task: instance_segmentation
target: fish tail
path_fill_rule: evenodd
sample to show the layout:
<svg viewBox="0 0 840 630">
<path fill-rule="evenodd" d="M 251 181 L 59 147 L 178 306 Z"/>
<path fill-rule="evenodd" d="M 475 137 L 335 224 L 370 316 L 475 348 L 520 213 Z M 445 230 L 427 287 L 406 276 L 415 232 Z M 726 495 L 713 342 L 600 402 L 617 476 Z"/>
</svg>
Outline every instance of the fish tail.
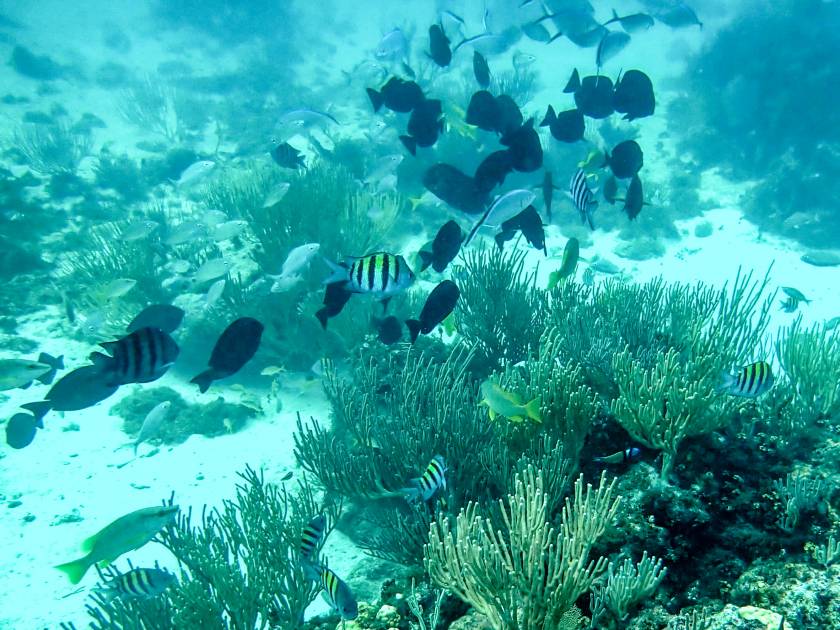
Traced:
<svg viewBox="0 0 840 630">
<path fill-rule="evenodd" d="M 736 383 L 736 377 L 730 373 L 726 371 L 722 371 L 721 376 L 720 374 L 719 384 L 716 389 L 716 392 L 721 393 L 729 391 L 733 388 Z"/>
<path fill-rule="evenodd" d="M 327 329 L 328 315 L 327 313 L 328 309 L 326 308 L 321 308 L 314 314 L 320 323 L 323 329 L 325 330 Z"/>
<path fill-rule="evenodd" d="M 539 397 L 532 400 L 525 405 L 525 410 L 528 417 L 538 423 L 542 423 L 541 412 L 540 414 L 541 401 Z"/>
<path fill-rule="evenodd" d="M 417 144 L 415 139 L 411 136 L 406 135 L 402 135 L 398 137 L 412 156 L 416 156 L 416 152 Z"/>
<path fill-rule="evenodd" d="M 200 393 L 205 393 L 211 384 L 214 379 L 214 375 L 212 370 L 206 370 L 192 379 L 190 382 L 198 385 Z"/>
<path fill-rule="evenodd" d="M 32 412 L 36 419 L 36 424 L 39 428 L 43 428 L 42 418 L 52 409 L 50 401 L 38 401 L 36 402 L 22 404 L 21 407 Z"/>
<path fill-rule="evenodd" d="M 559 31 L 554 35 L 550 37 L 550 39 L 545 44 L 549 44 L 563 36 L 565 34 L 561 31 Z"/>
<path fill-rule="evenodd" d="M 88 356 L 89 360 L 93 362 L 94 366 L 99 368 L 106 369 L 112 364 L 113 358 L 109 356 L 99 352 L 93 352 Z"/>
<path fill-rule="evenodd" d="M 433 254 L 429 252 L 424 250 L 419 250 L 418 255 L 421 260 L 420 272 L 424 271 L 432 264 L 433 260 Z"/>
<path fill-rule="evenodd" d="M 306 579 L 316 582 L 320 581 L 319 570 L 320 566 L 308 558 L 302 558 L 300 564 Z"/>
<path fill-rule="evenodd" d="M 371 88 L 366 88 L 366 90 L 374 110 L 374 112 L 378 112 L 381 108 L 384 102 L 384 99 L 381 93 Z"/>
<path fill-rule="evenodd" d="M 540 124 L 541 127 L 549 126 L 554 123 L 557 119 L 555 111 L 552 105 L 549 105 L 546 113 L 543 120 Z"/>
<path fill-rule="evenodd" d="M 345 282 L 349 280 L 349 271 L 346 266 L 334 262 L 322 256 L 323 259 L 330 269 L 331 273 L 323 282 L 324 285 L 332 284 L 341 282 Z"/>
<path fill-rule="evenodd" d="M 86 557 L 72 561 L 54 567 L 66 574 L 72 584 L 78 584 L 83 578 L 90 566 L 90 563 L 88 562 Z"/>
<path fill-rule="evenodd" d="M 421 327 L 421 321 L 414 319 L 405 320 L 404 322 L 409 330 L 411 343 L 414 343 L 419 335 Z"/>
</svg>

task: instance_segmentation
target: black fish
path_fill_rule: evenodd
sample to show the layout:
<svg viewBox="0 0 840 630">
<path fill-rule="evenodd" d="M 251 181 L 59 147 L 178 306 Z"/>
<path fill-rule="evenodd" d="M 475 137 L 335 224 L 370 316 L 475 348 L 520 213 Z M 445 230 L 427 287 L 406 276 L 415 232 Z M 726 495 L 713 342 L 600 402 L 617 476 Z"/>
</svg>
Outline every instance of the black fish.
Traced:
<svg viewBox="0 0 840 630">
<path fill-rule="evenodd" d="M 460 295 L 458 287 L 450 280 L 444 280 L 433 289 L 426 300 L 418 319 L 410 319 L 406 321 L 412 343 L 416 340 L 419 334 L 428 334 L 453 311 Z"/>
<path fill-rule="evenodd" d="M 532 172 L 538 170 L 543 164 L 543 152 L 538 134 L 533 127 L 533 119 L 529 119 L 526 123 L 514 130 L 503 135 L 500 141 L 503 145 L 509 147 L 511 163 L 514 169 L 520 172 Z"/>
<path fill-rule="evenodd" d="M 47 353 L 41 352 L 38 357 L 37 362 L 50 366 L 50 370 L 35 379 L 36 380 L 43 384 L 51 384 L 58 370 L 64 370 L 63 354 L 55 357 Z"/>
<path fill-rule="evenodd" d="M 495 186 L 503 184 L 506 177 L 513 169 L 512 155 L 510 150 L 501 150 L 492 153 L 483 160 L 476 170 L 474 177 L 476 186 L 481 190 L 489 193 Z"/>
<path fill-rule="evenodd" d="M 646 74 L 638 70 L 627 70 L 616 83 L 613 98 L 615 111 L 624 114 L 623 118 L 630 121 L 652 115 L 655 110 L 655 99 L 651 80 Z"/>
<path fill-rule="evenodd" d="M 378 332 L 378 338 L 384 345 L 391 345 L 399 341 L 402 337 L 402 324 L 395 316 L 391 315 L 382 319 L 374 319 L 374 325 Z"/>
<path fill-rule="evenodd" d="M 476 80 L 481 87 L 485 89 L 489 87 L 490 83 L 490 72 L 488 64 L 483 55 L 477 51 L 474 51 L 473 60 L 473 69 Z"/>
<path fill-rule="evenodd" d="M 613 206 L 615 203 L 618 190 L 618 182 L 614 175 L 610 175 L 605 182 L 603 188 L 602 192 L 605 200 Z"/>
<path fill-rule="evenodd" d="M 345 288 L 345 282 L 338 282 L 326 285 L 325 295 L 323 301 L 324 306 L 315 313 L 316 318 L 317 318 L 325 330 L 327 327 L 328 319 L 337 316 L 352 296 L 352 292 Z"/>
<path fill-rule="evenodd" d="M 571 93 L 573 94 L 579 90 L 581 86 L 579 74 L 577 69 L 575 68 L 566 85 L 563 90 L 563 93 Z"/>
<path fill-rule="evenodd" d="M 496 102 L 498 113 L 498 117 L 495 130 L 501 135 L 505 135 L 521 126 L 524 120 L 519 108 L 511 97 L 505 94 L 496 97 Z"/>
<path fill-rule="evenodd" d="M 584 115 L 597 119 L 602 119 L 608 117 L 614 112 L 613 99 L 613 83 L 608 77 L 601 75 L 586 76 L 580 83 L 580 87 L 573 93 L 577 109 Z"/>
<path fill-rule="evenodd" d="M 39 421 L 51 410 L 60 411 L 74 411 L 88 408 L 104 400 L 117 391 L 118 385 L 108 384 L 108 379 L 104 378 L 101 368 L 95 365 L 90 365 L 78 368 L 66 374 L 54 384 L 45 396 L 45 400 L 22 405 L 22 407 L 31 411 Z"/>
<path fill-rule="evenodd" d="M 127 328 L 127 332 L 131 333 L 143 328 L 150 327 L 162 330 L 167 333 L 172 333 L 179 327 L 185 314 L 183 310 L 175 306 L 162 304 L 151 305 L 142 310 L 129 324 Z"/>
<path fill-rule="evenodd" d="M 291 169 L 299 169 L 305 166 L 302 154 L 287 142 L 282 142 L 272 150 L 271 155 L 275 162 L 281 167 Z"/>
<path fill-rule="evenodd" d="M 151 382 L 161 377 L 176 360 L 180 351 L 178 345 L 169 334 L 157 328 L 146 327 L 139 329 L 116 341 L 99 343 L 111 356 L 96 352 L 91 354 L 90 359 L 103 375 L 105 385 L 116 385 Z"/>
<path fill-rule="evenodd" d="M 548 126 L 553 137 L 559 141 L 567 143 L 573 143 L 583 139 L 585 128 L 585 123 L 583 114 L 577 109 L 573 109 L 564 111 L 557 115 L 552 106 L 549 105 L 545 116 L 540 126 Z"/>
<path fill-rule="evenodd" d="M 444 163 L 439 163 L 430 167 L 423 176 L 423 183 L 426 188 L 441 200 L 453 207 L 469 214 L 476 214 L 484 211 L 488 193 L 479 188 L 474 179 L 452 166 Z"/>
<path fill-rule="evenodd" d="M 446 67 L 451 63 L 452 53 L 450 46 L 450 41 L 446 36 L 441 26 L 436 24 L 429 27 L 429 44 L 430 46 L 429 55 L 436 64 L 441 67 Z"/>
<path fill-rule="evenodd" d="M 383 105 L 394 112 L 406 113 L 411 111 L 425 100 L 422 90 L 416 82 L 404 80 L 393 75 L 378 91 L 367 87 L 367 93 L 375 112 L 379 111 Z"/>
<path fill-rule="evenodd" d="M 551 222 L 552 214 L 553 191 L 560 189 L 553 184 L 553 179 L 550 171 L 545 171 L 541 189 L 548 220 Z"/>
<path fill-rule="evenodd" d="M 420 250 L 419 255 L 422 261 L 421 272 L 431 265 L 438 273 L 443 272 L 450 262 L 457 256 L 464 238 L 464 233 L 458 224 L 453 220 L 449 220 L 439 229 L 431 244 L 431 251 Z"/>
<path fill-rule="evenodd" d="M 213 381 L 233 375 L 241 369 L 255 354 L 259 346 L 264 327 L 260 322 L 252 318 L 244 317 L 236 320 L 229 325 L 218 339 L 214 347 L 208 364 L 210 368 L 189 381 L 198 385 L 201 393 L 205 392 Z"/>
<path fill-rule="evenodd" d="M 608 163 L 614 175 L 620 179 L 626 179 L 634 176 L 643 167 L 643 153 L 637 142 L 633 140 L 626 140 L 615 146 L 611 153 L 607 158 Z"/>
<path fill-rule="evenodd" d="M 33 440 L 38 426 L 43 426 L 39 419 L 29 413 L 17 413 L 8 421 L 5 428 L 7 444 L 14 449 L 22 449 L 29 445 Z"/>
<path fill-rule="evenodd" d="M 544 227 L 540 216 L 534 205 L 530 205 L 516 216 L 502 223 L 501 230 L 495 237 L 496 244 L 501 248 L 505 242 L 513 238 L 518 230 L 521 232 L 529 244 L 536 249 L 541 250 L 547 255 Z"/>
<path fill-rule="evenodd" d="M 467 124 L 476 126 L 486 131 L 496 131 L 499 119 L 499 107 L 494 96 L 489 92 L 485 90 L 480 90 L 473 94 L 468 105 L 465 120 Z"/>
<path fill-rule="evenodd" d="M 399 137 L 406 148 L 412 155 L 416 155 L 416 148 L 433 146 L 443 131 L 443 121 L 442 102 L 437 99 L 430 99 L 418 104 L 412 112 L 407 126 L 408 134 Z"/>
<path fill-rule="evenodd" d="M 632 221 L 638 215 L 645 204 L 642 185 L 641 181 L 637 174 L 633 174 L 625 196 L 624 210 L 627 214 L 628 218 Z"/>
</svg>

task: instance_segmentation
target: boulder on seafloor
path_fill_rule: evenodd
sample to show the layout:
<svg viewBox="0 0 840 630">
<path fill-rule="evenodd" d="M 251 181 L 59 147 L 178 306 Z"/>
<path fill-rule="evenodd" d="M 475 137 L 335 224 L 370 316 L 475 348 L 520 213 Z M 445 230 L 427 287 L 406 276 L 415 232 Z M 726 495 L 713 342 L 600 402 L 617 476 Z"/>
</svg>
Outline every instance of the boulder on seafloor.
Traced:
<svg viewBox="0 0 840 630">
<path fill-rule="evenodd" d="M 713 232 L 713 228 L 712 224 L 708 221 L 703 221 L 695 226 L 694 235 L 699 238 L 705 238 L 711 236 Z"/>
<path fill-rule="evenodd" d="M 662 256 L 665 252 L 665 246 L 659 239 L 651 237 L 645 237 L 621 243 L 615 248 L 614 253 L 623 258 L 638 261 L 643 261 Z"/>
</svg>

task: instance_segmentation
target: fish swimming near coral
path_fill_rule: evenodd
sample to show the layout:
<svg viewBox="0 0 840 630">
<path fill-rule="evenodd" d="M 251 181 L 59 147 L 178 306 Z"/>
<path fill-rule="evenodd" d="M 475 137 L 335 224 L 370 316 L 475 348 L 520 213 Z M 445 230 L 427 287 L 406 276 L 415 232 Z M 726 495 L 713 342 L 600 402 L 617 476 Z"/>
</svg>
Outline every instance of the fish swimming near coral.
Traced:
<svg viewBox="0 0 840 630">
<path fill-rule="evenodd" d="M 631 69 L 625 72 L 616 82 L 613 97 L 613 103 L 616 112 L 624 114 L 623 119 L 630 121 L 652 115 L 655 110 L 655 100 L 652 83 L 649 77 L 643 72 Z"/>
<path fill-rule="evenodd" d="M 381 319 L 377 318 L 373 318 L 373 324 L 377 332 L 378 339 L 385 345 L 391 345 L 401 340 L 403 334 L 402 325 L 397 317 L 392 315 Z"/>
<path fill-rule="evenodd" d="M 756 398 L 770 390 L 774 383 L 774 377 L 771 365 L 765 361 L 759 361 L 745 366 L 739 369 L 736 374 L 723 374 L 722 383 L 718 388 L 718 392 L 724 392 L 734 396 L 749 398 Z"/>
<path fill-rule="evenodd" d="M 427 298 L 418 318 L 406 320 L 406 325 L 409 329 L 411 342 L 415 341 L 419 334 L 428 334 L 448 317 L 454 309 L 460 296 L 460 292 L 456 284 L 450 280 L 444 280 L 435 287 Z"/>
<path fill-rule="evenodd" d="M 300 558 L 304 561 L 309 562 L 315 562 L 320 548 L 324 541 L 327 527 L 327 517 L 323 514 L 318 514 L 310 520 L 304 528 L 301 537 L 301 541 L 298 549 Z"/>
<path fill-rule="evenodd" d="M 97 564 L 103 566 L 109 564 L 126 552 L 140 548 L 152 539 L 162 529 L 173 521 L 179 509 L 178 505 L 167 505 L 140 509 L 120 517 L 82 543 L 82 550 L 88 552 L 85 556 L 71 562 L 59 565 L 56 568 L 65 573 L 72 584 L 78 584 L 92 565 Z"/>
<path fill-rule="evenodd" d="M 348 257 L 340 264 L 326 261 L 332 272 L 330 276 L 325 280 L 324 284 L 340 283 L 351 293 L 368 294 L 381 299 L 386 299 L 405 290 L 413 284 L 415 276 L 405 260 L 401 255 L 396 255 L 384 252 L 377 252 L 360 257 Z"/>
<path fill-rule="evenodd" d="M 542 422 L 540 409 L 541 401 L 538 396 L 526 403 L 516 394 L 505 390 L 498 384 L 489 379 L 482 383 L 480 390 L 483 397 L 479 404 L 488 407 L 490 419 L 494 421 L 497 416 L 506 417 L 510 422 L 520 423 L 528 419 L 538 423 Z"/>
<path fill-rule="evenodd" d="M 305 243 L 294 248 L 289 252 L 282 266 L 280 274 L 267 276 L 274 282 L 269 292 L 276 293 L 286 291 L 298 281 L 301 279 L 300 274 L 320 249 L 320 244 L 316 243 Z"/>
<path fill-rule="evenodd" d="M 259 347 L 264 327 L 260 322 L 252 318 L 244 317 L 236 320 L 227 327 L 216 341 L 209 360 L 209 369 L 194 377 L 190 382 L 197 384 L 201 393 L 205 393 L 213 381 L 231 376 L 239 371 L 254 355 Z"/>
<path fill-rule="evenodd" d="M 585 131 L 585 120 L 583 114 L 576 108 L 564 111 L 557 114 L 550 104 L 540 125 L 542 127 L 548 126 L 552 136 L 559 141 L 566 143 L 574 143 L 583 139 Z"/>
<path fill-rule="evenodd" d="M 7 444 L 14 449 L 22 449 L 32 443 L 36 434 L 38 428 L 43 427 L 43 423 L 31 413 L 17 413 L 10 418 L 6 424 L 5 431 Z"/>
<path fill-rule="evenodd" d="M 399 77 L 393 76 L 378 90 L 370 88 L 365 89 L 374 111 L 378 112 L 384 106 L 392 111 L 400 113 L 407 113 L 412 111 L 426 99 L 419 85 L 413 81 L 407 81 Z"/>
<path fill-rule="evenodd" d="M 201 160 L 192 164 L 182 171 L 178 180 L 174 182 L 178 188 L 189 187 L 199 182 L 208 176 L 215 167 L 216 163 L 210 160 Z"/>
<path fill-rule="evenodd" d="M 169 334 L 159 329 L 148 327 L 137 330 L 118 340 L 99 344 L 110 356 L 97 352 L 91 354 L 90 359 L 99 370 L 105 385 L 121 385 L 131 383 L 142 383 L 151 382 L 161 377 L 177 359 L 180 350 L 177 344 Z"/>
<path fill-rule="evenodd" d="M 117 391 L 119 385 L 109 383 L 110 379 L 103 375 L 102 368 L 95 365 L 88 365 L 73 370 L 65 375 L 55 383 L 47 393 L 44 400 L 23 404 L 22 407 L 31 411 L 39 421 L 51 410 L 60 411 L 75 411 L 90 407 L 104 400 Z"/>
<path fill-rule="evenodd" d="M 345 282 L 328 284 L 325 291 L 322 308 L 315 313 L 316 317 L 321 324 L 322 328 L 326 329 L 328 320 L 337 316 L 341 312 L 353 293 L 345 287 Z"/>
<path fill-rule="evenodd" d="M 172 405 L 171 401 L 167 400 L 159 403 L 148 412 L 143 421 L 137 437 L 133 445 L 135 457 L 139 446 L 143 442 L 155 436 L 166 418 Z"/>
<path fill-rule="evenodd" d="M 616 145 L 613 149 L 606 157 L 607 162 L 616 178 L 623 179 L 628 179 L 637 174 L 642 167 L 644 162 L 642 149 L 635 140 L 626 140 Z"/>
<path fill-rule="evenodd" d="M 488 191 L 479 186 L 474 178 L 467 175 L 455 167 L 444 163 L 438 163 L 428 168 L 423 177 L 423 184 L 431 193 L 442 201 L 457 209 L 470 214 L 476 214 L 484 211 Z"/>
<path fill-rule="evenodd" d="M 603 27 L 616 22 L 627 32 L 631 34 L 650 29 L 654 24 L 654 19 L 651 15 L 641 12 L 630 14 L 623 16 L 619 16 L 613 8 L 612 13 L 612 18 L 603 24 Z"/>
<path fill-rule="evenodd" d="M 108 601 L 115 599 L 148 599 L 159 595 L 177 581 L 176 577 L 167 571 L 156 568 L 134 568 L 108 581 L 101 587 L 94 589 Z"/>
<path fill-rule="evenodd" d="M 435 455 L 429 463 L 426 469 L 421 477 L 411 479 L 408 486 L 401 491 L 409 502 L 429 501 L 439 489 L 446 489 L 446 480 L 445 475 L 447 468 L 443 456 L 439 455 Z"/>
<path fill-rule="evenodd" d="M 301 153 L 294 147 L 287 142 L 280 142 L 271 152 L 271 157 L 278 166 L 288 169 L 297 170 L 305 167 L 304 159 Z"/>
<path fill-rule="evenodd" d="M 407 125 L 407 134 L 398 137 L 411 155 L 416 156 L 417 147 L 430 147 L 434 145 L 444 129 L 442 103 L 437 99 L 425 99 L 413 109 Z"/>
<path fill-rule="evenodd" d="M 640 448 L 636 447 L 629 447 L 625 449 L 607 456 L 593 458 L 593 461 L 597 463 L 614 464 L 624 464 L 636 462 L 641 456 L 642 452 Z"/>
<path fill-rule="evenodd" d="M 454 220 L 449 220 L 440 228 L 432 242 L 429 250 L 421 249 L 418 254 L 422 262 L 420 271 L 425 271 L 430 265 L 438 273 L 443 272 L 452 260 L 454 260 L 460 250 L 464 237 L 463 231 Z"/>
<path fill-rule="evenodd" d="M 127 327 L 127 332 L 132 333 L 142 328 L 152 327 L 157 328 L 167 333 L 172 333 L 178 328 L 183 320 L 185 313 L 183 309 L 172 305 L 160 304 L 154 304 L 145 308 L 131 321 Z"/>
<path fill-rule="evenodd" d="M 491 77 L 489 66 L 485 57 L 479 51 L 474 51 L 473 58 L 473 70 L 476 80 L 481 88 L 485 89 L 489 88 Z"/>
<path fill-rule="evenodd" d="M 516 189 L 499 196 L 476 223 L 464 242 L 464 246 L 468 245 L 481 226 L 487 226 L 494 228 L 498 228 L 506 221 L 518 215 L 533 202 L 536 196 L 532 191 L 525 189 Z"/>
<path fill-rule="evenodd" d="M 560 281 L 573 275 L 577 267 L 579 256 L 579 240 L 573 236 L 566 243 L 560 268 L 550 273 L 548 287 L 549 290 L 554 288 Z"/>
<path fill-rule="evenodd" d="M 574 205 L 580 215 L 582 223 L 587 223 L 592 230 L 594 230 L 593 214 L 597 208 L 598 204 L 587 182 L 586 175 L 582 169 L 579 169 L 573 176 L 570 182 L 570 189 L 569 194 Z"/>
<path fill-rule="evenodd" d="M 358 618 L 358 604 L 352 592 L 345 582 L 340 579 L 332 570 L 325 566 L 313 566 L 306 563 L 303 567 L 307 578 L 321 585 L 324 599 L 337 614 L 344 620 L 352 620 Z"/>
<path fill-rule="evenodd" d="M 503 248 L 505 242 L 513 238 L 518 230 L 522 234 L 530 245 L 547 255 L 545 240 L 545 236 L 544 225 L 538 212 L 533 205 L 528 205 L 524 210 L 514 217 L 502 223 L 500 232 L 495 236 L 495 240 L 499 248 Z"/>
</svg>

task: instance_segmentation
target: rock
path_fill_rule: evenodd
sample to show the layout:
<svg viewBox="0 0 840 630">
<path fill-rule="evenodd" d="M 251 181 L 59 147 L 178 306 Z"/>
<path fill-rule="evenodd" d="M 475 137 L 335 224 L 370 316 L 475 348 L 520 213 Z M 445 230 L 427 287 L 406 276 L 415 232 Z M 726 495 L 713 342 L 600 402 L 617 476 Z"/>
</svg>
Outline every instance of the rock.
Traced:
<svg viewBox="0 0 840 630">
<path fill-rule="evenodd" d="M 622 243 L 615 248 L 614 253 L 623 258 L 638 261 L 648 260 L 662 256 L 665 252 L 665 247 L 657 238 L 645 237 Z"/>
<path fill-rule="evenodd" d="M 705 238 L 711 236 L 713 232 L 713 227 L 711 223 L 707 221 L 705 221 L 696 225 L 694 231 L 694 235 L 699 238 Z"/>
</svg>

